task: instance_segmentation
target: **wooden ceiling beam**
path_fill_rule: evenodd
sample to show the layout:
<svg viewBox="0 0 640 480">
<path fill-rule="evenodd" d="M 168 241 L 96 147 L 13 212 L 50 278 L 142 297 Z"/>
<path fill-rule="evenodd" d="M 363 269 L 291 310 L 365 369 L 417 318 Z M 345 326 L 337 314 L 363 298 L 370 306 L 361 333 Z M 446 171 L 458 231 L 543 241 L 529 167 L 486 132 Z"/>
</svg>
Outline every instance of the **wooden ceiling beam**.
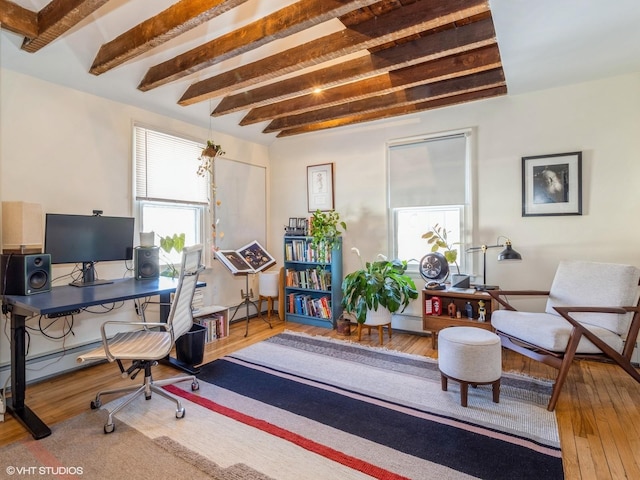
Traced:
<svg viewBox="0 0 640 480">
<path fill-rule="evenodd" d="M 275 119 L 263 130 L 264 134 L 282 130 L 330 120 L 337 118 L 381 110 L 393 107 L 398 107 L 427 100 L 434 100 L 438 98 L 505 85 L 504 73 L 501 68 L 433 83 L 416 86 L 387 94 L 349 102 L 308 112 Z"/>
<path fill-rule="evenodd" d="M 53 0 L 40 10 L 37 14 L 38 31 L 36 36 L 25 36 L 21 49 L 31 53 L 36 52 L 56 39 L 93 13 L 109 0 Z"/>
<path fill-rule="evenodd" d="M 507 86 L 498 86 L 461 94 L 396 107 L 339 118 L 327 121 L 284 130 L 278 133 L 277 138 L 285 137 L 355 124 L 416 113 L 423 111 L 439 108 L 506 95 L 507 91 Z"/>
<path fill-rule="evenodd" d="M 0 24 L 2 28 L 27 37 L 34 37 L 38 34 L 37 16 L 36 12 L 27 9 L 13 2 L 6 0 L 0 0 Z"/>
<path fill-rule="evenodd" d="M 295 77 L 287 79 L 223 98 L 212 113 L 213 117 L 251 108 L 263 106 L 278 101 L 313 92 L 317 88 L 327 88 L 343 83 L 383 73 L 391 69 L 398 69 L 445 56 L 481 47 L 487 45 L 495 44 L 496 40 L 492 19 L 489 18 L 459 27 L 455 27 L 419 38 L 413 41 L 382 50 L 372 54 Z"/>
<path fill-rule="evenodd" d="M 259 47 L 279 38 L 283 38 L 334 18 L 350 11 L 370 5 L 380 0 L 301 0 L 296 3 L 281 9 L 257 21 L 215 39 L 150 68 L 138 86 L 139 90 L 146 91 L 166 84 Z"/>
<path fill-rule="evenodd" d="M 239 123 L 243 126 L 281 117 L 319 109 L 406 89 L 414 86 L 437 82 L 501 67 L 500 54 L 497 46 L 493 45 L 467 52 L 449 56 L 431 61 L 392 71 L 373 77 L 349 83 L 316 93 L 313 93 L 257 108 L 251 110 Z"/>
<path fill-rule="evenodd" d="M 101 74 L 172 39 L 189 30 L 246 2 L 248 0 L 181 0 L 165 10 L 137 25 L 108 43 L 102 45 L 90 69 L 90 73 L 97 75 Z"/>
<path fill-rule="evenodd" d="M 489 10 L 488 0 L 420 0 L 383 15 L 353 26 L 343 31 L 332 34 L 260 60 L 192 84 L 179 101 L 179 105 L 189 105 L 209 99 L 289 73 L 352 53 L 396 40 L 482 13 Z"/>
</svg>

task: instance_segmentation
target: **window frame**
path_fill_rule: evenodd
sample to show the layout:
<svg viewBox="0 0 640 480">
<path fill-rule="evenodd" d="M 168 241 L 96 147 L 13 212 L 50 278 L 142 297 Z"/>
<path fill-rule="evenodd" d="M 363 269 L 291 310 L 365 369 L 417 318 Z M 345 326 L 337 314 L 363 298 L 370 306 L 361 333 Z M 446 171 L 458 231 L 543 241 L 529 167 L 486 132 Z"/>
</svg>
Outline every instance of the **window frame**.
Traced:
<svg viewBox="0 0 640 480">
<path fill-rule="evenodd" d="M 211 206 L 213 192 L 209 191 L 207 203 L 157 198 L 139 198 L 137 194 L 137 166 L 136 129 L 140 128 L 161 134 L 171 136 L 187 142 L 192 142 L 200 148 L 204 148 L 206 142 L 184 135 L 175 132 L 171 132 L 151 126 L 138 123 L 133 123 L 132 128 L 132 160 L 133 179 L 132 186 L 135 217 L 139 231 L 143 231 L 144 218 L 143 211 L 145 205 L 151 205 L 193 209 L 197 214 L 194 227 L 196 234 L 195 243 L 199 243 L 205 246 L 205 254 L 203 260 L 207 266 L 211 264 L 212 256 L 210 251 L 211 225 L 213 212 Z M 160 261 L 162 265 L 166 265 L 166 254 L 162 251 L 164 255 L 160 255 Z M 206 179 L 207 185 L 211 184 L 208 173 Z M 159 241 L 156 237 L 155 245 L 159 246 Z M 193 174 L 196 178 L 197 174 L 195 168 Z"/>
<path fill-rule="evenodd" d="M 466 250 L 470 244 L 473 237 L 475 212 L 473 199 L 475 192 L 474 188 L 476 175 L 474 158 L 475 148 L 475 131 L 473 128 L 454 130 L 393 140 L 386 143 L 387 183 L 387 197 L 388 233 L 388 241 L 391 258 L 398 258 L 398 212 L 402 210 L 441 210 L 449 207 L 461 210 L 460 215 L 460 243 L 456 246 L 458 250 L 458 261 L 460 272 L 472 271 L 473 265 L 473 259 L 466 254 Z M 429 205 L 409 207 L 392 207 L 390 176 L 390 170 L 392 166 L 391 152 L 393 147 L 445 139 L 449 137 L 454 137 L 464 135 L 465 141 L 464 178 L 465 177 L 464 204 L 457 204 Z M 426 239 L 424 253 L 420 258 L 403 259 L 409 261 L 407 273 L 419 277 L 418 261 L 430 251 Z M 424 233 L 428 232 L 431 226 L 425 225 Z M 455 265 L 450 265 L 450 269 L 455 269 Z"/>
</svg>

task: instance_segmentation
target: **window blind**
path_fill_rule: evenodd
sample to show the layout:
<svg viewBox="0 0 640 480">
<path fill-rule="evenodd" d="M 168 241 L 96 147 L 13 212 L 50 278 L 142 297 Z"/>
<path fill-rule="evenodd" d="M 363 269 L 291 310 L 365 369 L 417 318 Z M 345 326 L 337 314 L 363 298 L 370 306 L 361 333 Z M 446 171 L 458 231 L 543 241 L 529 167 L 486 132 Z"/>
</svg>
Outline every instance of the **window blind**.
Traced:
<svg viewBox="0 0 640 480">
<path fill-rule="evenodd" d="M 136 126 L 134 130 L 136 173 L 136 199 L 140 200 L 181 202 L 193 204 L 208 204 L 209 200 L 208 179 L 197 175 L 199 159 L 203 146 L 195 142 L 178 137 Z"/>
<path fill-rule="evenodd" d="M 389 200 L 391 208 L 448 205 L 465 205 L 466 201 L 466 137 L 463 133 L 462 134 L 423 140 L 416 142 L 390 146 L 389 151 Z"/>
</svg>

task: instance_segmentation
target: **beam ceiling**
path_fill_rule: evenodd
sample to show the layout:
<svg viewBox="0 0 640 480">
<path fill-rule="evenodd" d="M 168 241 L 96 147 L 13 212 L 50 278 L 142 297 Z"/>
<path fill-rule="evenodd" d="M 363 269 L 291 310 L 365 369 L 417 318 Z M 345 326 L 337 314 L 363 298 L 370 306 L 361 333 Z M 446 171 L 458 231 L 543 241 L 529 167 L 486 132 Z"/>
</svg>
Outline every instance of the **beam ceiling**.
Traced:
<svg viewBox="0 0 640 480">
<path fill-rule="evenodd" d="M 397 116 L 505 95 L 507 90 L 488 0 L 300 0 L 249 22 L 238 22 L 238 27 L 214 38 L 204 38 L 196 47 L 177 49 L 179 53 L 148 68 L 142 79 L 132 79 L 131 88 L 144 92 L 163 88 L 180 79 L 190 79 L 191 83 L 179 98 L 166 98 L 185 107 L 200 102 L 217 102 L 211 114 L 217 117 L 244 111 L 240 126 L 265 122 L 264 132 L 283 137 Z M 114 68 L 125 69 L 143 55 L 176 47 L 176 39 L 197 27 L 232 14 L 255 0 L 179 0 L 164 10 L 123 31 L 101 46 L 87 72 L 99 76 Z M 46 58 L 48 43 L 66 40 L 70 31 L 100 18 L 100 10 L 111 0 L 53 0 L 36 13 L 8 0 L 0 0 L 0 26 L 25 37 L 21 49 Z M 292 42 L 295 35 L 323 24 L 332 24 L 334 31 L 303 42 Z M 273 53 L 246 61 L 242 56 L 275 43 L 282 46 Z M 212 75 L 207 71 L 214 65 L 219 69 Z"/>
</svg>

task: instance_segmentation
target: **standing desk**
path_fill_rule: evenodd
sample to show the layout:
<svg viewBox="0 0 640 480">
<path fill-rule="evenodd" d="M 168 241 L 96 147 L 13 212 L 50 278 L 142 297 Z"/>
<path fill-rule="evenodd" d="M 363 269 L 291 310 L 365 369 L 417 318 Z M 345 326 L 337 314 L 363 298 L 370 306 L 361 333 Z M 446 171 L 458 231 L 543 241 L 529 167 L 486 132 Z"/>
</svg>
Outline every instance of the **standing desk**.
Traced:
<svg viewBox="0 0 640 480">
<path fill-rule="evenodd" d="M 51 435 L 51 430 L 25 403 L 26 377 L 26 318 L 36 315 L 58 314 L 86 307 L 117 302 L 158 295 L 160 296 L 160 319 L 165 322 L 170 309 L 170 294 L 175 291 L 178 284 L 177 278 L 160 277 L 156 279 L 137 280 L 132 278 L 118 279 L 109 284 L 82 287 L 68 286 L 53 287 L 50 291 L 27 296 L 8 295 L 4 297 L 4 306 L 10 312 L 11 322 L 11 397 L 7 399 L 7 409 L 32 435 L 36 440 Z"/>
</svg>

